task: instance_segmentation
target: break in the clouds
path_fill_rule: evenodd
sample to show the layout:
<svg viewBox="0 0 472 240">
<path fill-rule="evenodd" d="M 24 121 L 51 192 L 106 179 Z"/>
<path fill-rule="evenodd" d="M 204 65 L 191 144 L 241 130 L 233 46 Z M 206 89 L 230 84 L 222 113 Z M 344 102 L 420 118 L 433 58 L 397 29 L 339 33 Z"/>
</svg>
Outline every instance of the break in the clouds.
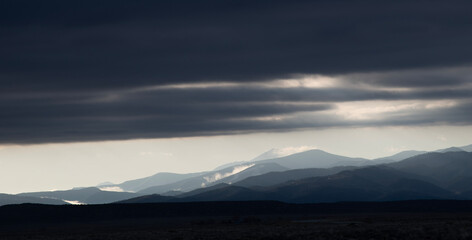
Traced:
<svg viewBox="0 0 472 240">
<path fill-rule="evenodd" d="M 181 1 L 0 1 L 0 143 L 29 143 L 216 135 L 268 131 L 288 131 L 301 129 L 360 126 L 434 125 L 470 125 L 472 108 L 472 4 L 467 1 Z"/>
</svg>

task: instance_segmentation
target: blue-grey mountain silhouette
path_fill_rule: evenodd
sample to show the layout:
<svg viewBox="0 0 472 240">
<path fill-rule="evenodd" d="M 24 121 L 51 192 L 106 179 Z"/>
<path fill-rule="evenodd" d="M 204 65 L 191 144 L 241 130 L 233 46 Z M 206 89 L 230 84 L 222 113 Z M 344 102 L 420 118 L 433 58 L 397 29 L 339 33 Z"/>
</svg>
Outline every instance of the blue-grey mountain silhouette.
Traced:
<svg viewBox="0 0 472 240">
<path fill-rule="evenodd" d="M 77 201 L 80 203 L 89 204 L 98 204 L 109 203 L 113 202 L 127 199 L 135 197 L 140 196 L 139 194 L 126 192 L 119 192 L 103 191 L 97 188 L 93 187 L 88 188 L 74 189 L 70 190 L 54 191 L 39 192 L 23 193 L 19 194 L 19 196 L 23 196 L 54 199 L 60 200 Z"/>
<path fill-rule="evenodd" d="M 321 150 L 309 150 L 307 151 L 298 153 L 283 157 L 258 161 L 255 163 L 276 163 L 282 166 L 290 169 L 313 168 L 326 168 L 338 166 L 359 166 L 364 164 L 368 164 L 370 161 L 366 159 L 362 158 L 354 158 L 346 157 L 325 152 Z"/>
<path fill-rule="evenodd" d="M 22 196 L 7 194 L 0 194 L 0 206 L 13 204 L 34 203 L 42 204 L 59 205 L 67 204 L 67 203 L 61 200 L 48 198 L 44 198 L 28 196 Z"/>
<path fill-rule="evenodd" d="M 202 175 L 182 180 L 174 183 L 151 187 L 137 192 L 142 195 L 151 194 L 161 194 L 170 191 L 180 191 L 187 192 L 198 188 L 212 186 L 221 183 L 232 183 L 248 177 L 275 171 L 283 171 L 288 169 L 286 168 L 274 163 L 257 164 L 253 163 L 246 163 L 242 165 L 233 166 L 220 170 L 208 172 Z"/>
</svg>

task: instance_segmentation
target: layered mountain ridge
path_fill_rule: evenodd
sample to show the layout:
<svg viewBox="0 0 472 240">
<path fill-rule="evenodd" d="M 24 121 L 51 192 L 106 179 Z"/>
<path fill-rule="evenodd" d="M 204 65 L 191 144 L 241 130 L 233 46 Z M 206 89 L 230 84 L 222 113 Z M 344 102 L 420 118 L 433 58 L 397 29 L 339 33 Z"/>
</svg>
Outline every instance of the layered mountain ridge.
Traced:
<svg viewBox="0 0 472 240">
<path fill-rule="evenodd" d="M 372 160 L 346 157 L 314 149 L 282 157 L 266 159 L 262 156 L 260 160 L 231 163 L 211 171 L 185 174 L 159 173 L 149 177 L 127 181 L 120 184 L 106 184 L 101 186 L 59 191 L 24 193 L 12 196 L 32 198 L 31 203 L 38 199 L 45 199 L 58 201 L 51 204 L 70 202 L 89 204 L 99 204 L 117 202 L 127 202 L 210 201 L 270 200 L 299 203 L 349 201 L 375 201 L 421 199 L 470 199 L 472 195 L 472 161 L 472 153 L 468 152 L 472 146 L 454 147 L 431 152 L 415 151 L 404 151 L 391 156 Z M 114 187 L 116 191 L 105 191 Z"/>
</svg>

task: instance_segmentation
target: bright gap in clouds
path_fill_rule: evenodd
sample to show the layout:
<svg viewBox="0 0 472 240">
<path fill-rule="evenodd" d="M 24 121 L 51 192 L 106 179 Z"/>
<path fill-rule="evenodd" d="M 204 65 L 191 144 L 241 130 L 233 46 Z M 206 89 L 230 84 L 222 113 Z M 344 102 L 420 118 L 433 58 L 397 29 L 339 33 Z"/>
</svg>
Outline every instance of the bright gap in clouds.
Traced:
<svg viewBox="0 0 472 240">
<path fill-rule="evenodd" d="M 457 101 L 451 100 L 438 100 L 434 101 L 418 100 L 412 100 L 408 101 L 365 101 L 340 103 L 336 104 L 337 108 L 331 111 L 344 119 L 361 121 L 364 120 L 381 120 L 390 117 L 390 115 L 396 115 L 403 114 L 405 115 L 420 111 L 451 108 L 458 105 Z"/>
<path fill-rule="evenodd" d="M 338 78 L 321 75 L 295 75 L 294 78 L 282 79 L 264 82 L 246 82 L 242 83 L 228 82 L 215 82 L 179 84 L 172 84 L 160 86 L 153 86 L 149 87 L 137 88 L 130 91 L 134 92 L 142 92 L 159 90 L 176 89 L 183 89 L 187 90 L 192 89 L 219 88 L 233 88 L 237 87 L 252 88 L 325 88 L 341 86 L 342 82 Z"/>
</svg>

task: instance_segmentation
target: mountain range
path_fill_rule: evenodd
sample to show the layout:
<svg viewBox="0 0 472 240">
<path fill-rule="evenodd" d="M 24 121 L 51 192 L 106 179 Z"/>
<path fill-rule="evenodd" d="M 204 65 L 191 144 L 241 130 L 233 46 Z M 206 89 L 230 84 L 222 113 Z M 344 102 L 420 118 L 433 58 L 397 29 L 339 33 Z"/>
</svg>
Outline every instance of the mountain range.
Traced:
<svg viewBox="0 0 472 240">
<path fill-rule="evenodd" d="M 445 153 L 429 153 L 417 156 L 395 163 L 363 167 L 339 167 L 328 169 L 301 169 L 282 172 L 273 172 L 248 178 L 233 184 L 221 184 L 208 188 L 203 188 L 179 195 L 171 199 L 163 199 L 158 195 L 152 195 L 123 201 L 120 203 L 154 202 L 169 201 L 234 201 L 273 200 L 294 203 L 334 202 L 345 201 L 390 201 L 420 199 L 469 199 L 469 191 L 458 192 L 446 185 L 440 186 L 434 183 L 441 183 L 436 179 L 443 179 L 441 175 L 434 174 L 445 168 L 454 169 L 468 167 L 464 171 L 472 171 L 472 166 L 463 166 L 463 159 L 467 159 L 472 163 L 472 152 L 447 152 Z M 429 174 L 415 171 L 416 167 L 423 162 L 425 155 L 430 159 L 432 163 L 429 168 Z M 447 162 L 444 164 L 436 164 L 436 162 Z M 302 176 L 303 172 L 308 174 Z"/>
<path fill-rule="evenodd" d="M 266 159 L 270 154 L 264 154 L 250 161 L 244 161 L 226 164 L 211 171 L 185 174 L 167 173 L 158 173 L 152 176 L 128 181 L 118 184 L 105 184 L 101 186 L 59 191 L 22 193 L 17 195 L 6 195 L 0 198 L 0 205 L 28 202 L 51 204 L 77 203 L 88 204 L 147 202 L 205 201 L 273 200 L 297 203 L 350 201 L 376 201 L 422 199 L 472 199 L 472 167 L 472 145 L 459 148 L 455 147 L 438 150 L 433 152 L 413 151 L 404 151 L 391 156 L 371 160 L 360 158 L 353 158 L 337 155 L 314 149 L 286 156 Z M 15 201 L 6 201 L 7 197 L 11 199 L 17 197 Z"/>
<path fill-rule="evenodd" d="M 100 204 L 123 200 L 139 196 L 139 194 L 129 192 L 125 192 L 103 191 L 98 188 L 94 187 L 90 187 L 86 188 L 82 188 L 62 191 L 51 191 L 39 192 L 21 193 L 16 196 L 29 197 L 34 197 L 43 199 L 60 200 L 75 204 Z"/>
<path fill-rule="evenodd" d="M 5 205 L 17 204 L 30 203 L 48 204 L 53 205 L 57 205 L 68 204 L 65 201 L 57 199 L 53 199 L 37 197 L 27 196 L 23 196 L 8 194 L 0 194 L 0 206 Z"/>
<path fill-rule="evenodd" d="M 412 195 L 416 199 L 434 199 L 453 198 L 453 194 L 446 190 L 424 181 L 418 179 L 418 177 L 401 172 L 394 169 L 382 166 L 374 166 L 353 170 L 348 170 L 333 175 L 322 177 L 314 177 L 291 181 L 263 188 L 249 188 L 238 186 L 227 186 L 185 197 L 182 201 L 224 201 L 257 200 L 274 200 L 293 203 L 330 202 L 349 201 L 373 201 L 404 200 L 409 199 Z"/>
</svg>

